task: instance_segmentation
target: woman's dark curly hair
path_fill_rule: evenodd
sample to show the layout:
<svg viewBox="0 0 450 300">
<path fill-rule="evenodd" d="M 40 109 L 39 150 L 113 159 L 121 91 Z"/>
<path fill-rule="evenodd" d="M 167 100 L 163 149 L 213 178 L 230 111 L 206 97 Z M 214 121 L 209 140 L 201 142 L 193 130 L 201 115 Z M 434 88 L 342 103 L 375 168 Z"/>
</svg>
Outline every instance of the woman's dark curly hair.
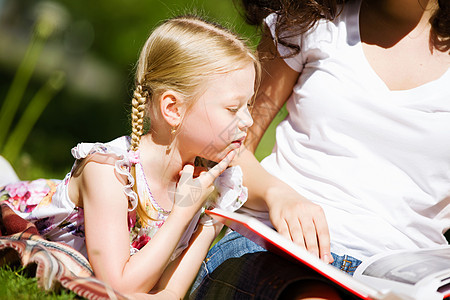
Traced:
<svg viewBox="0 0 450 300">
<path fill-rule="evenodd" d="M 430 19 L 430 22 L 432 26 L 432 33 L 431 38 L 433 39 L 433 43 L 438 50 L 442 51 L 446 51 L 450 50 L 450 1 L 446 0 L 438 0 L 438 8 Z"/>
<path fill-rule="evenodd" d="M 240 0 L 246 22 L 251 25 L 261 26 L 265 17 L 272 13 L 276 13 L 278 17 L 275 26 L 275 31 L 274 38 L 275 42 L 293 49 L 294 54 L 300 50 L 299 46 L 291 43 L 287 42 L 287 38 L 304 33 L 310 29 L 321 19 L 333 20 L 340 12 L 339 5 L 344 4 L 348 0 Z M 433 43 L 438 50 L 448 50 L 448 46 L 450 41 L 450 1 L 446 0 L 438 0 L 439 7 L 430 19 L 432 27 L 432 35 Z"/>
</svg>

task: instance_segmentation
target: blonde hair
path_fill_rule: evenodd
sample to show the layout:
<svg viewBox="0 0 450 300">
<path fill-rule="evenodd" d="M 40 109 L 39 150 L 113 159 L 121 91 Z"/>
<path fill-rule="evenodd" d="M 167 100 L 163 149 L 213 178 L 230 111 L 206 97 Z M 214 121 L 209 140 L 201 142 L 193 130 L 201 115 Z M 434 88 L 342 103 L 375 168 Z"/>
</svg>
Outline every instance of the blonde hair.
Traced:
<svg viewBox="0 0 450 300">
<path fill-rule="evenodd" d="M 140 54 L 136 74 L 136 86 L 132 101 L 132 114 L 131 151 L 138 151 L 140 139 L 144 132 L 144 124 L 147 120 L 154 104 L 158 104 L 156 99 L 164 92 L 170 90 L 177 92 L 187 101 L 186 108 L 190 108 L 202 91 L 201 89 L 208 76 L 224 73 L 240 69 L 252 63 L 256 70 L 255 89 L 259 86 L 261 69 L 257 58 L 244 41 L 228 30 L 217 24 L 211 23 L 195 16 L 182 16 L 167 20 L 155 29 L 147 40 Z M 145 221 L 150 219 L 143 205 L 139 200 L 137 211 L 139 217 Z"/>
</svg>

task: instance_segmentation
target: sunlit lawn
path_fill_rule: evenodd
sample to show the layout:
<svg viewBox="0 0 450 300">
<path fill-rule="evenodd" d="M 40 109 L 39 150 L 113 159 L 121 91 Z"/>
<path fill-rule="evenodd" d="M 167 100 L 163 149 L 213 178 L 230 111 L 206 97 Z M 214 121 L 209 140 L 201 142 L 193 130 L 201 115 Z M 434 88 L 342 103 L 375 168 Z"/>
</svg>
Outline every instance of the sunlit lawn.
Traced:
<svg viewBox="0 0 450 300">
<path fill-rule="evenodd" d="M 35 300 L 46 299 L 64 300 L 71 299 L 80 299 L 75 294 L 64 290 L 57 292 L 45 292 L 38 287 L 36 278 L 25 275 L 22 269 L 11 268 L 7 266 L 7 267 L 0 268 L 0 299 L 37 299 Z"/>
</svg>

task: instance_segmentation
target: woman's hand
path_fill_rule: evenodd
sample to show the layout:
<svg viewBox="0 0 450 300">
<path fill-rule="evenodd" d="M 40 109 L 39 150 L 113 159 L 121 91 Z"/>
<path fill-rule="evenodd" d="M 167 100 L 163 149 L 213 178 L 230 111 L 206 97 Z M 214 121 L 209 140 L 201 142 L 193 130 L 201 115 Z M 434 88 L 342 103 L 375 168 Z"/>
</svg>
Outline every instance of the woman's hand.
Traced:
<svg viewBox="0 0 450 300">
<path fill-rule="evenodd" d="M 228 167 L 238 151 L 234 150 L 226 155 L 221 161 L 208 171 L 202 171 L 196 178 L 194 175 L 194 166 L 189 164 L 185 165 L 180 173 L 180 178 L 178 182 L 174 198 L 175 197 L 174 210 L 188 210 L 194 214 L 201 208 L 208 196 L 214 189 L 213 184 L 215 179 Z"/>
<path fill-rule="evenodd" d="M 243 149 L 233 163 L 240 165 L 244 174 L 244 185 L 248 188 L 249 196 L 247 202 L 243 205 L 257 211 L 268 211 L 272 224 L 279 233 L 318 256 L 324 261 L 328 263 L 333 261 L 330 251 L 330 239 L 327 222 L 322 208 L 303 197 L 287 184 L 276 177 L 270 174 L 262 167 L 253 154 L 247 149 Z"/>
<path fill-rule="evenodd" d="M 280 184 L 271 188 L 267 191 L 266 203 L 268 207 L 270 219 L 272 223 L 279 233 L 301 246 L 305 248 L 311 253 L 321 258 L 325 262 L 330 264 L 333 260 L 330 251 L 330 239 L 328 227 L 323 209 L 300 195 L 288 185 L 280 182 Z"/>
</svg>

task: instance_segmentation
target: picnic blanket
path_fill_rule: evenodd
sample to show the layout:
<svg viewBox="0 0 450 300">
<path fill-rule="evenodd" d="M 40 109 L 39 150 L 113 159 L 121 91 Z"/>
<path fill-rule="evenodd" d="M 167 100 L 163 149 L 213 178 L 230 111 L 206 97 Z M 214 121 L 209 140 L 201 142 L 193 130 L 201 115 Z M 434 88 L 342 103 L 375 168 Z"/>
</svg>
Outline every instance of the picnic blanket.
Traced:
<svg viewBox="0 0 450 300">
<path fill-rule="evenodd" d="M 0 203 L 0 268 L 6 265 L 19 266 L 24 266 L 26 270 L 37 278 L 38 285 L 45 290 L 58 290 L 62 288 L 70 290 L 82 297 L 93 300 L 110 299 L 127 299 L 127 298 L 96 278 L 88 261 L 85 257 L 74 249 L 62 243 L 48 241 L 41 237 L 33 223 L 27 221 L 19 216 L 5 203 Z"/>
</svg>

